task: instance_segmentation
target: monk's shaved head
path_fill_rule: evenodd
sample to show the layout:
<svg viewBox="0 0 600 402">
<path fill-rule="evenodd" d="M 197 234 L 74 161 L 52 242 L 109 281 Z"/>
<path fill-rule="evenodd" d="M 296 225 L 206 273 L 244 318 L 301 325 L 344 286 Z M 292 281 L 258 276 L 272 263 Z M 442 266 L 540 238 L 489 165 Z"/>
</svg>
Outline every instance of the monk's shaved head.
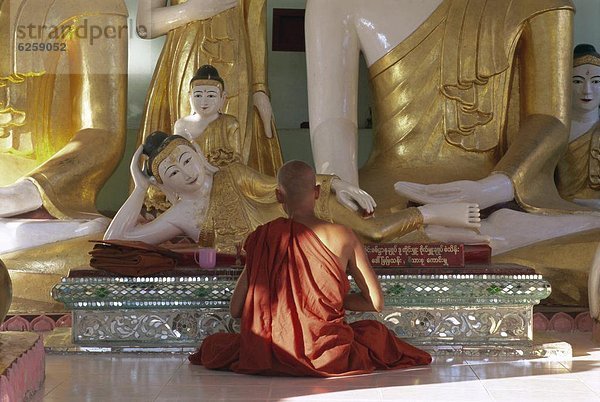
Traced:
<svg viewBox="0 0 600 402">
<path fill-rule="evenodd" d="M 282 191 L 288 200 L 299 200 L 308 197 L 313 196 L 316 183 L 316 176 L 313 168 L 304 162 L 295 160 L 286 163 L 279 169 L 277 177 L 280 190 Z"/>
</svg>

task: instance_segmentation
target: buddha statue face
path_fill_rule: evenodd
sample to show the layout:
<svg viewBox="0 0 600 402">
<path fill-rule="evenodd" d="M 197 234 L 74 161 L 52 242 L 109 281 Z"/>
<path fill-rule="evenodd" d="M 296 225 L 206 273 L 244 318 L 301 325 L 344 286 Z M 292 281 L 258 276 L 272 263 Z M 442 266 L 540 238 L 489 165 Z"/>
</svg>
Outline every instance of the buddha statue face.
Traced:
<svg viewBox="0 0 600 402">
<path fill-rule="evenodd" d="M 573 68 L 572 105 L 573 111 L 586 112 L 595 110 L 597 111 L 600 105 L 600 66 L 589 64 L 584 64 Z"/>
<path fill-rule="evenodd" d="M 217 115 L 220 111 L 225 102 L 226 96 L 224 92 L 221 88 L 215 85 L 201 85 L 197 85 L 192 87 L 190 95 L 190 102 L 192 111 L 204 118 Z"/>
<path fill-rule="evenodd" d="M 187 145 L 181 144 L 173 148 L 163 161 L 158 165 L 158 174 L 164 185 L 165 186 L 176 193 L 182 194 L 187 193 L 192 193 L 201 189 L 207 177 L 207 173 L 202 158 L 194 149 Z"/>
</svg>

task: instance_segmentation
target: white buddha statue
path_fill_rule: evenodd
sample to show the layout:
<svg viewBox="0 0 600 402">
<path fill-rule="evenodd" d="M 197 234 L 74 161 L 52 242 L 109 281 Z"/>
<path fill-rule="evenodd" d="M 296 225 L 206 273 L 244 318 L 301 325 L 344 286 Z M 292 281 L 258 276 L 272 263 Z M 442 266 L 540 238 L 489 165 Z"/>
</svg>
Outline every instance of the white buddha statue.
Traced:
<svg viewBox="0 0 600 402">
<path fill-rule="evenodd" d="M 231 163 L 235 161 L 244 163 L 242 146 L 243 141 L 238 120 L 234 116 L 221 112 L 227 99 L 224 80 L 220 76 L 216 68 L 210 65 L 200 67 L 190 82 L 189 100 L 192 113 L 177 120 L 174 126 L 174 134 L 182 136 L 197 144 L 212 165 L 219 166 Z"/>
</svg>

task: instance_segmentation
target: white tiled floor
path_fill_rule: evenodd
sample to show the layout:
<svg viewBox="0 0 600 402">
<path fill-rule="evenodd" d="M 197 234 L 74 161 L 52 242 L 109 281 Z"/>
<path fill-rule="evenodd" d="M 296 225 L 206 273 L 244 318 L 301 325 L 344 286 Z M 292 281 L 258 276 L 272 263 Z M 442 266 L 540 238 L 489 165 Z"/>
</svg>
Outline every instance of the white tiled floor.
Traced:
<svg viewBox="0 0 600 402">
<path fill-rule="evenodd" d="M 512 361 L 500 359 L 462 360 L 437 358 L 431 366 L 397 371 L 379 372 L 369 375 L 332 379 L 300 378 L 278 378 L 247 376 L 224 372 L 216 372 L 188 364 L 186 355 L 126 354 L 47 355 L 45 387 L 36 395 L 35 401 L 231 401 L 453 401 L 536 401 L 551 402 L 600 401 L 600 345 L 592 343 L 590 333 L 577 333 L 560 336 L 573 345 L 574 356 L 573 360 L 558 362 L 545 359 Z"/>
</svg>

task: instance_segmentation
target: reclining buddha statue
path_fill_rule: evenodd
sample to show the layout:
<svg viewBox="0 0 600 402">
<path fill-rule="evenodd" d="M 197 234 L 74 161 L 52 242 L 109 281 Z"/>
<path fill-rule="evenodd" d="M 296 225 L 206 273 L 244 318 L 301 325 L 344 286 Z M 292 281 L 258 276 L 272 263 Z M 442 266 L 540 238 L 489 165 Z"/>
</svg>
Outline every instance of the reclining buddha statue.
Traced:
<svg viewBox="0 0 600 402">
<path fill-rule="evenodd" d="M 236 161 L 214 167 L 205 156 L 198 145 L 181 136 L 155 132 L 148 137 L 143 145 L 138 148 L 131 162 L 131 172 L 135 186 L 129 198 L 115 216 L 105 235 L 105 239 L 135 240 L 158 245 L 180 235 L 186 235 L 196 241 L 206 234 L 214 238 L 215 247 L 219 252 L 234 254 L 237 248 L 256 227 L 286 214 L 276 196 L 277 180 Z M 365 219 L 361 215 L 342 206 L 331 192 L 331 183 L 339 179 L 331 175 L 322 175 L 318 177 L 320 188 L 316 212 L 322 219 L 347 224 L 364 238 L 373 241 L 380 241 L 417 230 L 424 225 L 436 224 L 466 228 L 477 228 L 479 224 L 479 209 L 475 203 L 452 203 L 403 209 L 386 217 L 373 217 Z M 151 222 L 141 223 L 139 217 L 149 184 L 153 184 L 166 193 L 176 195 L 168 209 Z"/>
</svg>

